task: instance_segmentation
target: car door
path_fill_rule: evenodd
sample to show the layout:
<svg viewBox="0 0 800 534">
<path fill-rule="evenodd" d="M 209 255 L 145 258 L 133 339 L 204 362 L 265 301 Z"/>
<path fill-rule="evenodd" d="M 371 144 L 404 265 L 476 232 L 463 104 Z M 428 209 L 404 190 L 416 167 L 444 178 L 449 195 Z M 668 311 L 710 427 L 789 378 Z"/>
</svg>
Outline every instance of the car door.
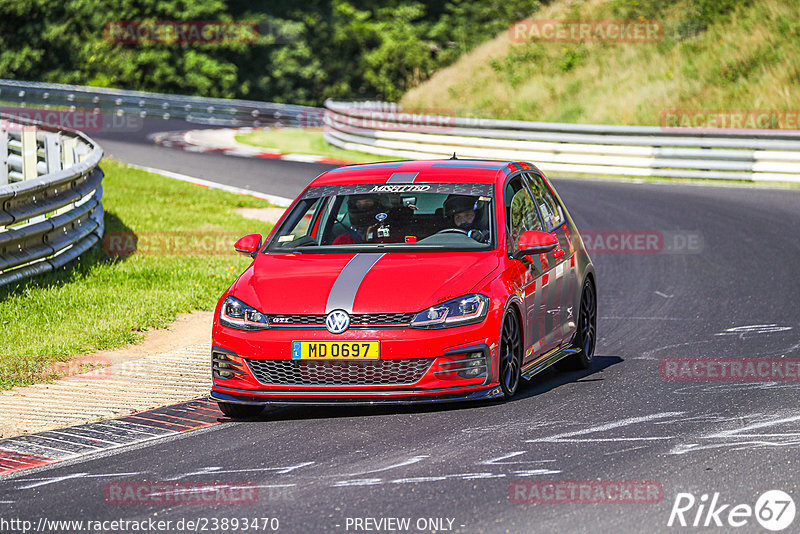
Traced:
<svg viewBox="0 0 800 534">
<path fill-rule="evenodd" d="M 560 336 L 546 330 L 554 325 L 546 320 L 547 289 L 546 284 L 550 262 L 542 261 L 544 255 L 527 255 L 514 262 L 519 272 L 520 288 L 525 306 L 525 316 L 523 322 L 525 351 L 523 359 L 523 365 L 557 346 Z M 516 175 L 509 180 L 505 189 L 508 252 L 512 255 L 516 252 L 516 244 L 522 232 L 532 230 L 543 231 L 545 227 L 533 197 L 522 175 Z"/>
<path fill-rule="evenodd" d="M 552 348 L 569 341 L 575 329 L 574 316 L 574 293 L 577 287 L 577 271 L 575 267 L 574 252 L 569 224 L 562 207 L 545 178 L 537 173 L 526 173 L 525 182 L 530 189 L 544 225 L 544 231 L 555 234 L 559 240 L 559 246 L 550 252 L 539 255 L 545 274 L 541 285 L 545 289 L 546 297 L 544 321 L 544 328 L 550 338 L 545 340 L 545 345 Z"/>
</svg>

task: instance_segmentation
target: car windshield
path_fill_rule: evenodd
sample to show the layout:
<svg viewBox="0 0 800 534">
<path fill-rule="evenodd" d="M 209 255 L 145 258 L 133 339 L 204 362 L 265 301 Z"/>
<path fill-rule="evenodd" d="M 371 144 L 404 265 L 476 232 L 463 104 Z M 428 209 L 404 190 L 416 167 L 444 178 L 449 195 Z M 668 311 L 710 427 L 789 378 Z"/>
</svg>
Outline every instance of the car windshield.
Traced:
<svg viewBox="0 0 800 534">
<path fill-rule="evenodd" d="M 273 252 L 339 252 L 349 249 L 389 249 L 394 251 L 453 250 L 478 250 L 492 248 L 494 240 L 493 184 L 447 184 L 371 184 L 312 187 L 307 190 L 285 218 L 268 243 L 267 250 Z"/>
</svg>

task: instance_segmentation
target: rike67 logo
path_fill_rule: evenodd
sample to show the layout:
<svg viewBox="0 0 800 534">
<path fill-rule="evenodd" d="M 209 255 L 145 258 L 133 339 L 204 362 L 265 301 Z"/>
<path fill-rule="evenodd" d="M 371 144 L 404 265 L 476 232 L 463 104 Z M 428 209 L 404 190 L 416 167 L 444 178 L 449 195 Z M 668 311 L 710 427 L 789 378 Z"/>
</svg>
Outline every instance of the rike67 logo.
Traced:
<svg viewBox="0 0 800 534">
<path fill-rule="evenodd" d="M 668 527 L 723 527 L 727 530 L 752 524 L 753 517 L 762 528 L 775 532 L 784 530 L 793 523 L 796 512 L 795 502 L 790 495 L 780 490 L 769 490 L 760 495 L 754 505 L 725 503 L 717 491 L 711 497 L 707 494 L 702 494 L 699 499 L 690 493 L 677 493 L 667 524 Z"/>
</svg>

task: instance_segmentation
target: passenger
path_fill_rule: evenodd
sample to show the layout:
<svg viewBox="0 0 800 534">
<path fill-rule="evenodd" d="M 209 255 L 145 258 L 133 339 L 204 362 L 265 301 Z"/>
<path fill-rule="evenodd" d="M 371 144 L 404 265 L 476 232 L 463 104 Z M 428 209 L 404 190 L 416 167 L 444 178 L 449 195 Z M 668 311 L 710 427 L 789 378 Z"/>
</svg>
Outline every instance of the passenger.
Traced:
<svg viewBox="0 0 800 534">
<path fill-rule="evenodd" d="M 361 244 L 366 242 L 367 240 L 370 227 L 377 223 L 376 215 L 383 210 L 380 199 L 377 195 L 369 194 L 361 195 L 349 195 L 347 202 L 350 224 L 350 226 L 345 233 L 339 236 L 333 241 L 333 245 Z"/>
</svg>

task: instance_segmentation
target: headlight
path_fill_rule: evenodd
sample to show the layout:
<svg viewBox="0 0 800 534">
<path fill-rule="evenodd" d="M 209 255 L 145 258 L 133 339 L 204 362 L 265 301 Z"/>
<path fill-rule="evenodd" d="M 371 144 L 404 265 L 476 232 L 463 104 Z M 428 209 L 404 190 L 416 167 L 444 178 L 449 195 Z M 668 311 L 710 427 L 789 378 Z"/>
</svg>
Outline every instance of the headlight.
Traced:
<svg viewBox="0 0 800 534">
<path fill-rule="evenodd" d="M 464 325 L 481 322 L 486 316 L 489 305 L 489 298 L 480 294 L 471 294 L 432 307 L 417 314 L 411 323 L 411 327 L 428 328 L 439 328 Z"/>
<path fill-rule="evenodd" d="M 242 330 L 261 330 L 269 328 L 266 316 L 252 307 L 233 297 L 228 296 L 223 303 L 220 312 L 220 323 L 225 326 Z"/>
</svg>

